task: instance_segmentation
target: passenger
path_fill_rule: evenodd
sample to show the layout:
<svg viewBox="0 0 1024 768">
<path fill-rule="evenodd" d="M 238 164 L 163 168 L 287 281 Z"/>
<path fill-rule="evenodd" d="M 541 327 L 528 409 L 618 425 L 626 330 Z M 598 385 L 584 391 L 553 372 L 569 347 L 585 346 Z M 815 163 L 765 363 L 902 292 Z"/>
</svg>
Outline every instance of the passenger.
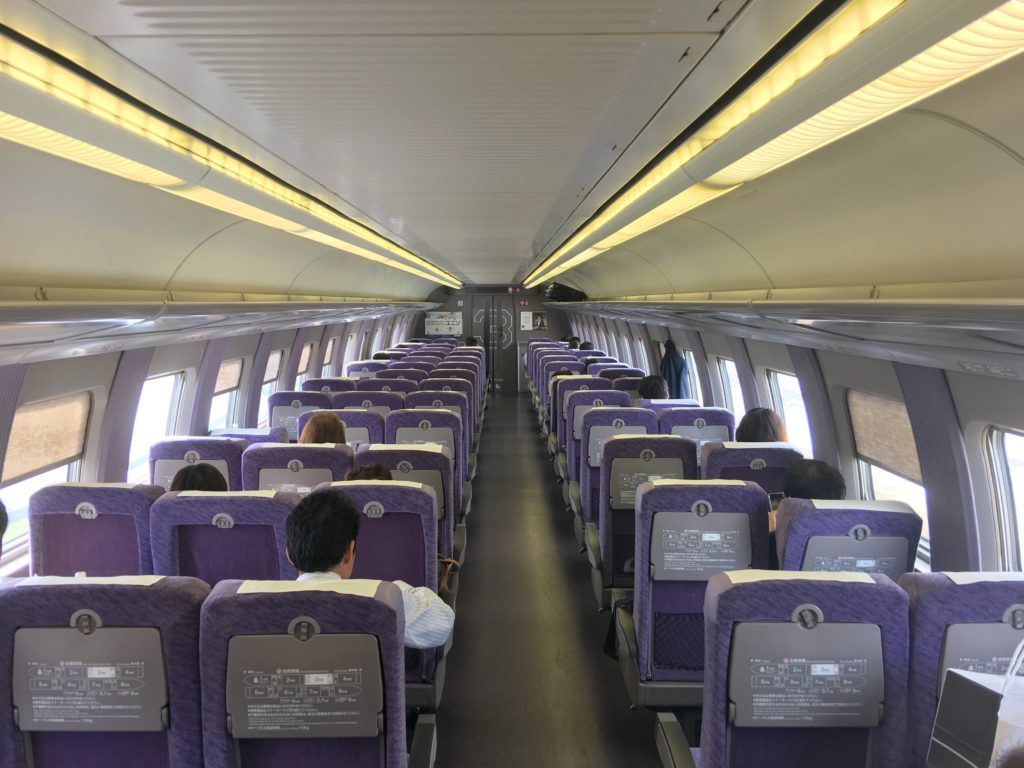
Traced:
<svg viewBox="0 0 1024 768">
<path fill-rule="evenodd" d="M 834 467 L 823 461 L 807 459 L 801 459 L 789 466 L 784 475 L 784 497 L 811 499 L 841 500 L 846 498 L 845 481 L 841 473 Z"/>
<path fill-rule="evenodd" d="M 568 343 L 568 349 L 578 350 L 581 347 L 578 341 L 570 339 Z"/>
<path fill-rule="evenodd" d="M 170 491 L 196 491 L 225 492 L 229 489 L 225 478 L 216 468 L 207 463 L 199 463 L 183 467 L 177 472 L 171 482 Z"/>
<path fill-rule="evenodd" d="M 334 443 L 338 444 L 346 442 L 344 426 L 338 417 L 330 413 L 314 413 L 306 423 L 297 441 L 302 444 Z"/>
<path fill-rule="evenodd" d="M 466 347 L 473 347 L 480 346 L 477 337 L 473 336 L 468 336 L 465 338 L 464 345 Z"/>
<path fill-rule="evenodd" d="M 788 438 L 785 426 L 778 414 L 770 408 L 751 408 L 742 419 L 736 429 L 735 437 L 737 442 L 786 442 Z"/>
<path fill-rule="evenodd" d="M 688 398 L 692 397 L 691 393 L 688 366 L 685 358 L 678 350 L 674 341 L 670 338 L 664 343 L 664 352 L 660 368 L 660 372 L 666 381 L 669 393 L 668 397 L 675 398 Z"/>
<path fill-rule="evenodd" d="M 580 343 L 579 348 L 581 350 L 593 350 L 594 348 L 593 343 L 589 341 L 584 341 Z"/>
<path fill-rule="evenodd" d="M 300 572 L 299 581 L 324 581 L 343 580 L 351 577 L 356 557 L 355 545 L 362 516 L 348 497 L 339 491 L 327 490 L 312 493 L 302 499 L 286 520 L 287 558 Z M 394 581 L 402 593 L 405 616 L 405 645 L 414 648 L 431 648 L 443 645 L 450 635 L 454 621 L 453 610 L 427 587 L 413 587 L 402 581 Z"/>
<path fill-rule="evenodd" d="M 639 398 L 648 400 L 661 399 L 668 399 L 670 395 L 666 380 L 661 375 L 649 375 L 640 380 L 637 391 Z"/>
<path fill-rule="evenodd" d="M 380 463 L 374 463 L 366 465 L 353 467 L 349 469 L 344 479 L 348 481 L 355 480 L 393 480 L 392 472 L 388 467 Z"/>
<path fill-rule="evenodd" d="M 9 520 L 6 509 L 2 501 L 0 501 L 0 540 L 1 542 L 9 523 Z"/>
</svg>

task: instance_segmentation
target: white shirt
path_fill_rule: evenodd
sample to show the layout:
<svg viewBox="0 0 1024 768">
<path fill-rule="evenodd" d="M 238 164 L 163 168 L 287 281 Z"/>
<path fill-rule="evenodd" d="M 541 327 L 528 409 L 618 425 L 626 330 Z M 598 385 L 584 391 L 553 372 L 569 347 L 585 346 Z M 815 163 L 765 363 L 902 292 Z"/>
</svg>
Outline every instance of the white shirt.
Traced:
<svg viewBox="0 0 1024 768">
<path fill-rule="evenodd" d="M 454 622 L 454 611 L 437 594 L 427 587 L 414 587 L 400 580 L 392 582 L 401 590 L 405 617 L 405 645 L 412 648 L 423 649 L 434 648 L 445 644 L 452 630 Z M 340 575 L 332 571 L 301 573 L 297 581 L 309 581 L 342 580 Z"/>
</svg>

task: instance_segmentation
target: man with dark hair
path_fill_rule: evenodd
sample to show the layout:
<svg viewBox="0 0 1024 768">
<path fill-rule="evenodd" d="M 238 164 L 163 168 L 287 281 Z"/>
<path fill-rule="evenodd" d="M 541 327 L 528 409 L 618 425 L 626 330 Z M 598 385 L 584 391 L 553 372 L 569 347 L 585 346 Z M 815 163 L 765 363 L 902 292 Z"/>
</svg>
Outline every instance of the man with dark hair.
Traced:
<svg viewBox="0 0 1024 768">
<path fill-rule="evenodd" d="M 286 521 L 287 555 L 289 560 L 300 572 L 299 581 L 336 581 L 350 578 L 354 569 L 356 541 L 362 516 L 348 497 L 336 490 L 325 490 L 306 495 L 293 510 Z M 414 648 L 432 648 L 445 644 L 455 622 L 453 610 L 427 587 L 413 587 L 402 581 L 394 581 L 402 592 L 405 615 L 405 645 Z"/>
<path fill-rule="evenodd" d="M 594 348 L 593 343 L 589 341 L 584 341 L 579 344 L 579 350 L 593 350 Z"/>
<path fill-rule="evenodd" d="M 669 395 L 667 383 L 663 377 L 659 375 L 650 375 L 641 379 L 637 390 L 639 398 L 648 400 L 661 399 L 668 399 Z"/>
<path fill-rule="evenodd" d="M 809 499 L 840 500 L 846 498 L 846 488 L 843 476 L 837 469 L 823 461 L 802 459 L 789 466 L 784 475 L 784 493 L 786 497 Z"/>
<path fill-rule="evenodd" d="M 5 506 L 1 500 L 0 503 L 0 540 L 2 540 L 8 526 L 9 521 Z"/>
</svg>

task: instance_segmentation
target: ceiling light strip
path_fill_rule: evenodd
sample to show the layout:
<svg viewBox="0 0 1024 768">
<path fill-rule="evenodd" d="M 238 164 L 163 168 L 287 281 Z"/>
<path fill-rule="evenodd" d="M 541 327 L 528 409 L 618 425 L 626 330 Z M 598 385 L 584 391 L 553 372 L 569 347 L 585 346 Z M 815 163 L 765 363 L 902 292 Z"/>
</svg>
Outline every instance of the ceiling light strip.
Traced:
<svg viewBox="0 0 1024 768">
<path fill-rule="evenodd" d="M 409 262 L 420 269 L 413 273 L 452 287 L 459 287 L 462 283 L 456 277 L 358 223 L 341 215 L 322 203 L 282 183 L 237 157 L 153 114 L 5 35 L 0 34 L 0 72 L 19 82 L 144 138 L 153 143 L 187 157 L 240 183 L 307 213 L 330 225 Z M 81 142 L 72 150 L 79 159 L 88 145 Z M 92 166 L 110 171 L 110 163 Z M 75 139 L 55 133 L 68 143 Z M 142 172 L 134 181 L 146 177 Z M 126 164 L 135 162 L 123 157 Z"/>
</svg>

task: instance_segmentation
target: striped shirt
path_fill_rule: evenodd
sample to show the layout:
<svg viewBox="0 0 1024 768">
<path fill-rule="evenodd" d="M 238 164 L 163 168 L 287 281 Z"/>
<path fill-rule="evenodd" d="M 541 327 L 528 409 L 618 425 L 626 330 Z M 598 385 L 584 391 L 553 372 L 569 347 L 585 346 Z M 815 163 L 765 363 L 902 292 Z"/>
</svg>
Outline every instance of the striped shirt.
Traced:
<svg viewBox="0 0 1024 768">
<path fill-rule="evenodd" d="M 423 649 L 438 647 L 445 644 L 452 630 L 454 622 L 454 611 L 437 594 L 427 587 L 413 587 L 405 582 L 397 580 L 393 582 L 401 591 L 405 616 L 405 645 L 412 648 Z M 332 571 L 301 573 L 297 580 L 301 581 L 324 580 L 341 580 L 341 576 Z"/>
</svg>

